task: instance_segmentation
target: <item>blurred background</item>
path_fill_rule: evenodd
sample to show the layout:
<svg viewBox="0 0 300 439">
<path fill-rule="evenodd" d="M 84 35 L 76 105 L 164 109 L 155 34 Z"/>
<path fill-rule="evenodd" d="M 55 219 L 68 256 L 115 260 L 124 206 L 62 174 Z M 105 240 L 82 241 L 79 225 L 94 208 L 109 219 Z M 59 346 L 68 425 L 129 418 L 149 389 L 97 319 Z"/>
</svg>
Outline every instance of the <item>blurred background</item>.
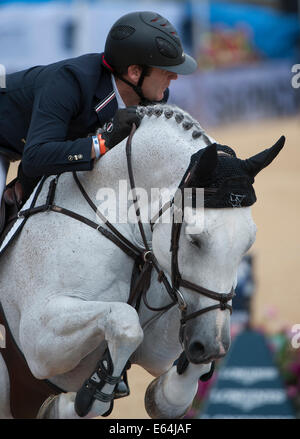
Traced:
<svg viewBox="0 0 300 439">
<path fill-rule="evenodd" d="M 0 0 L 0 64 L 5 66 L 7 73 L 41 64 L 45 64 L 91 52 L 99 52 L 103 50 L 107 33 L 114 21 L 127 12 L 142 10 L 153 10 L 168 18 L 176 27 L 184 43 L 185 50 L 198 60 L 198 71 L 191 76 L 181 77 L 172 84 L 170 101 L 191 113 L 218 142 L 232 146 L 242 159 L 270 146 L 283 134 L 287 137 L 286 147 L 272 165 L 257 176 L 255 185 L 258 201 L 253 207 L 253 216 L 258 228 L 257 241 L 240 266 L 238 292 L 232 322 L 233 338 L 250 329 L 264 336 L 288 398 L 292 404 L 291 417 L 300 415 L 300 351 L 291 344 L 294 325 L 300 324 L 299 258 L 300 248 L 299 236 L 300 140 L 300 93 L 297 75 L 300 59 L 300 0 L 230 0 L 226 1 L 198 0 L 141 0 L 137 1 L 77 0 L 52 1 L 48 0 Z M 117 401 L 111 417 L 136 418 L 148 417 L 143 407 L 144 392 L 152 377 L 137 367 L 128 372 L 133 394 L 123 401 Z M 205 400 L 207 405 L 210 384 L 199 384 L 198 400 L 188 417 L 199 417 Z M 16 166 L 11 166 L 9 180 L 15 175 Z"/>
</svg>

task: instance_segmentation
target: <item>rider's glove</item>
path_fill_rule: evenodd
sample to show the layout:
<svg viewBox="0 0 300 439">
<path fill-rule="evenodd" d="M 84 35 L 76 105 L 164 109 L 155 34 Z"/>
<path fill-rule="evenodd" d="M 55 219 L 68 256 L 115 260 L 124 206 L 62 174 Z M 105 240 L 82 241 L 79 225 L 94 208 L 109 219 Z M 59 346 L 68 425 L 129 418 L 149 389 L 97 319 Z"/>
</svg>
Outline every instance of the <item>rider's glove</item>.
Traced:
<svg viewBox="0 0 300 439">
<path fill-rule="evenodd" d="M 138 127 L 141 121 L 141 116 L 137 114 L 135 106 L 117 110 L 116 114 L 110 121 L 106 123 L 103 130 L 100 135 L 104 142 L 106 148 L 110 149 L 119 143 L 124 139 L 129 136 L 133 123 Z"/>
</svg>

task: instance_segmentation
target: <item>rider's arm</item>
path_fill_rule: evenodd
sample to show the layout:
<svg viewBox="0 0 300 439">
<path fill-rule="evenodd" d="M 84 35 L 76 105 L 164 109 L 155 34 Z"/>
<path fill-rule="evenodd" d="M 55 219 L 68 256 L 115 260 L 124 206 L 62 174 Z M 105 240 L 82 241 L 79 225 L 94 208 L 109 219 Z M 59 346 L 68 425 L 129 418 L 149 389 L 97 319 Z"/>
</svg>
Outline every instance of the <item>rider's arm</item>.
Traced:
<svg viewBox="0 0 300 439">
<path fill-rule="evenodd" d="M 31 121 L 22 160 L 24 173 L 30 177 L 34 177 L 68 171 L 78 171 L 91 170 L 94 162 L 92 148 L 93 143 L 91 137 L 80 138 L 75 140 L 66 140 L 70 121 L 80 112 L 83 97 L 80 85 L 70 69 L 63 67 L 53 73 L 46 85 L 36 92 Z"/>
</svg>

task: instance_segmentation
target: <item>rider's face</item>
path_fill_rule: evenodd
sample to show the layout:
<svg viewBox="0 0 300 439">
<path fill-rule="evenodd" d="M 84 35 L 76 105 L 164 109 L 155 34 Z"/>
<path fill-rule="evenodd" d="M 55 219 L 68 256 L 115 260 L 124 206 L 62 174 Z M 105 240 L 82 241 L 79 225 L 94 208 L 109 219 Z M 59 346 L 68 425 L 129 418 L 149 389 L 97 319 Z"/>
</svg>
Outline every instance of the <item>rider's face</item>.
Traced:
<svg viewBox="0 0 300 439">
<path fill-rule="evenodd" d="M 178 75 L 175 73 L 165 70 L 153 67 L 152 67 L 148 76 L 145 76 L 143 83 L 142 88 L 143 93 L 146 98 L 151 101 L 158 101 L 162 100 L 164 96 L 164 92 L 169 86 L 171 81 L 177 79 Z"/>
</svg>

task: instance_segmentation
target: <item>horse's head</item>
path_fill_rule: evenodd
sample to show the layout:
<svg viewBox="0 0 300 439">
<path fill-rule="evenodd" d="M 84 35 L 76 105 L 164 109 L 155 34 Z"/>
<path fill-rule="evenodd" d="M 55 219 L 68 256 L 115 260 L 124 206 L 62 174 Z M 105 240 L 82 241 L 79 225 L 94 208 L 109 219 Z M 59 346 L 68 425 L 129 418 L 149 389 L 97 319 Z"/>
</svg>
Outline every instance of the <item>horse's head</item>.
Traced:
<svg viewBox="0 0 300 439">
<path fill-rule="evenodd" d="M 190 165 L 180 184 L 181 192 L 189 188 L 193 188 L 192 203 L 190 207 L 183 208 L 182 222 L 178 224 L 161 222 L 156 224 L 153 234 L 153 251 L 160 264 L 170 275 L 174 287 L 179 290 L 186 304 L 186 310 L 183 306 L 180 334 L 187 357 L 193 363 L 209 362 L 226 354 L 230 344 L 230 322 L 231 300 L 236 283 L 238 266 L 243 256 L 249 249 L 255 240 L 256 228 L 251 215 L 250 207 L 256 200 L 253 184 L 255 176 L 275 158 L 283 146 L 285 141 L 283 136 L 274 146 L 246 160 L 238 159 L 231 148 L 214 144 L 202 149 L 192 156 Z M 197 205 L 196 188 L 202 188 L 204 205 Z"/>
</svg>

